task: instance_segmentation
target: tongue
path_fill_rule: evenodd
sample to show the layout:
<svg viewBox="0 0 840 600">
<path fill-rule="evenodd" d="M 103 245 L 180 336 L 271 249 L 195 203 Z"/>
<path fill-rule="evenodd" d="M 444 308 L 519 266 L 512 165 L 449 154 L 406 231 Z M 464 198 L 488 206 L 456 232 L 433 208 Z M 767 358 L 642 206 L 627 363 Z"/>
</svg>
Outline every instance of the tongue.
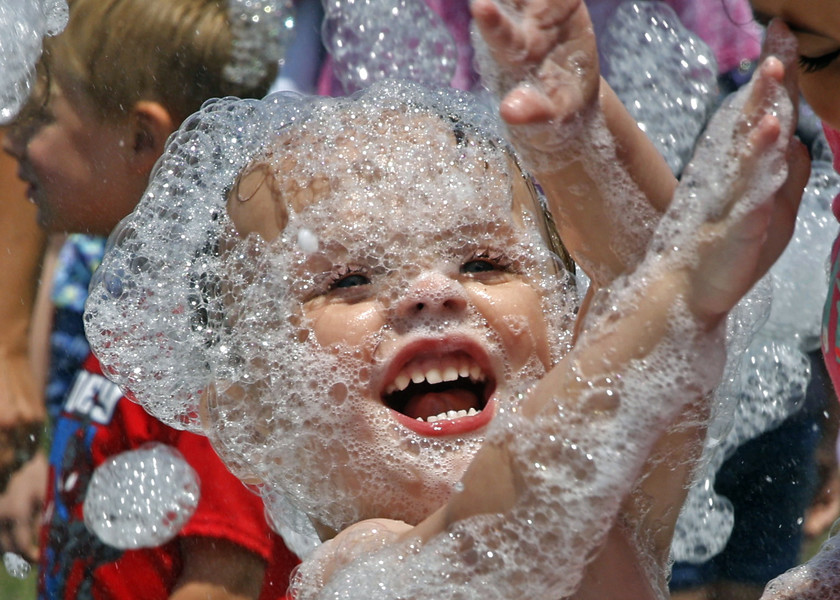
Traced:
<svg viewBox="0 0 840 600">
<path fill-rule="evenodd" d="M 404 414 L 412 418 L 433 416 L 451 410 L 467 410 L 471 408 L 480 409 L 477 396 L 471 391 L 464 389 L 452 389 L 447 391 L 422 393 L 409 400 L 404 409 Z"/>
</svg>

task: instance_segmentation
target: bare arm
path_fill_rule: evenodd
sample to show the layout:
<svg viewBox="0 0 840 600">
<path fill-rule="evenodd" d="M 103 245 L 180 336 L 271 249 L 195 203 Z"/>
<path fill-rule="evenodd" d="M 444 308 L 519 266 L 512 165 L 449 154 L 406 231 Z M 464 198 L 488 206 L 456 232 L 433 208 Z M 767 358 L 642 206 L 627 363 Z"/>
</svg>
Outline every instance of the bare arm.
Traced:
<svg viewBox="0 0 840 600">
<path fill-rule="evenodd" d="M 493 0 L 475 0 L 471 9 L 493 60 L 482 68 L 484 76 L 491 70 L 490 82 L 501 99 L 500 114 L 507 124 L 513 142 L 544 189 L 565 245 L 598 287 L 636 264 L 643 254 L 659 216 L 669 204 L 676 182 L 667 164 L 600 74 L 594 34 L 586 7 L 581 0 L 529 1 L 514 17 L 500 10 Z M 627 222 L 630 214 L 639 214 L 638 222 Z"/>
<path fill-rule="evenodd" d="M 35 207 L 25 200 L 25 186 L 17 177 L 17 162 L 4 153 L 0 153 L 0 213 L 0 238 L 5 241 L 0 253 L 0 271 L 3 275 L 3 283 L 0 287 L 0 369 L 0 482 L 1 489 L 11 472 L 20 462 L 20 458 L 31 454 L 37 446 L 37 437 L 43 422 L 45 411 L 42 398 L 29 361 L 29 333 L 37 287 L 40 265 L 47 238 L 36 222 Z"/>
</svg>

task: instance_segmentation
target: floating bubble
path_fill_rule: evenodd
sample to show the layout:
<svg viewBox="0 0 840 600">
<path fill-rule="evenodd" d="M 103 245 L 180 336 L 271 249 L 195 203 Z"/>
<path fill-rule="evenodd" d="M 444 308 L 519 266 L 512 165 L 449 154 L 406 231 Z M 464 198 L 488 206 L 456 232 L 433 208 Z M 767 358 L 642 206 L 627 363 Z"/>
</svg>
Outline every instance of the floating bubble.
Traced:
<svg viewBox="0 0 840 600">
<path fill-rule="evenodd" d="M 200 483 L 194 470 L 174 448 L 155 442 L 136 450 L 124 452 L 110 458 L 95 470 L 89 485 L 84 504 L 84 516 L 87 527 L 105 543 L 120 549 L 134 549 L 160 546 L 174 538 L 195 511 L 200 497 Z"/>
<path fill-rule="evenodd" d="M 20 555 L 10 552 L 5 552 L 3 555 L 3 561 L 5 568 L 9 575 L 17 579 L 25 579 L 31 571 L 31 564 Z"/>
<path fill-rule="evenodd" d="M 335 74 L 348 94 L 387 78 L 403 79 L 431 86 L 447 87 L 454 76 L 457 60 L 457 51 L 452 37 L 441 19 L 421 0 L 330 0 L 325 2 L 325 14 L 323 30 L 324 42 L 334 61 Z"/>
<path fill-rule="evenodd" d="M 13 119 L 26 101 L 34 85 L 35 66 L 42 52 L 42 41 L 45 36 L 57 34 L 65 27 L 68 17 L 68 9 L 65 0 L 5 0 L 0 6 L 0 124 L 6 123 Z"/>
<path fill-rule="evenodd" d="M 317 236 L 311 231 L 305 228 L 301 228 L 298 233 L 297 239 L 298 245 L 305 253 L 310 254 L 317 251 L 319 245 Z"/>
</svg>

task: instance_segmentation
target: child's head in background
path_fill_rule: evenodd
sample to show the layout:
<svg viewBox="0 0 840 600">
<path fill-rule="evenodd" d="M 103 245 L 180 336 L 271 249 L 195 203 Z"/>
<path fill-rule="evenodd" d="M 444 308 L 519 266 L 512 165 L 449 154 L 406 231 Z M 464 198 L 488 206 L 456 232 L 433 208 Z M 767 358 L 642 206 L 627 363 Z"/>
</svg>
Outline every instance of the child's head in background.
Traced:
<svg viewBox="0 0 840 600">
<path fill-rule="evenodd" d="M 836 130 L 840 129 L 840 104 L 837 100 L 836 91 L 840 82 L 840 20 L 840 5 L 834 0 L 750 0 L 757 20 L 766 26 L 772 18 L 780 18 L 787 24 L 797 41 L 799 57 L 799 84 L 804 97 L 824 123 Z"/>
<path fill-rule="evenodd" d="M 147 184 L 148 176 L 170 133 L 208 98 L 227 96 L 262 97 L 273 80 L 281 53 L 282 15 L 278 12 L 262 12 L 247 32 L 239 31 L 243 3 L 220 0 L 70 0 L 70 19 L 63 33 L 46 41 L 38 89 L 16 122 L 5 148 L 21 162 L 21 177 L 30 184 L 29 195 L 38 206 L 40 223 L 49 230 L 106 234 L 135 206 Z M 238 69 L 236 39 L 243 34 L 263 41 L 264 51 Z"/>
<path fill-rule="evenodd" d="M 195 410 L 196 391 L 206 389 L 204 428 L 234 473 L 279 488 L 317 523 L 335 531 L 364 518 L 387 517 L 417 523 L 445 501 L 474 455 L 499 407 L 512 406 L 518 393 L 544 373 L 569 347 L 575 295 L 569 276 L 543 239 L 544 219 L 534 188 L 518 168 L 513 152 L 461 95 L 388 82 L 352 99 L 320 99 L 223 106 L 198 116 L 190 128 L 208 133 L 213 125 L 224 125 L 216 140 L 260 135 L 262 146 L 241 156 L 228 145 L 228 175 L 208 184 L 218 152 L 209 138 L 175 140 L 183 155 L 162 163 L 146 198 L 125 228 L 124 249 L 144 265 L 135 275 L 125 275 L 118 248 L 93 294 L 88 333 L 104 364 L 154 412 L 178 420 L 171 401 L 182 403 L 181 416 Z M 182 181 L 168 181 L 193 152 L 208 170 L 189 179 L 203 185 L 173 207 L 174 189 L 184 189 Z M 117 321 L 154 323 L 146 332 L 116 332 Z M 190 393 L 177 392 L 175 377 L 195 383 Z M 166 255 L 170 262 L 163 271 L 146 259 Z M 117 337 L 122 345 L 117 357 L 108 346 Z M 121 317 L 109 312 L 116 292 Z M 156 356 L 154 367 L 141 356 L 148 351 Z M 176 308 L 190 305 L 191 318 Z M 183 366 L 172 371 L 167 360 Z M 126 316 L 128 306 L 140 311 Z"/>
</svg>

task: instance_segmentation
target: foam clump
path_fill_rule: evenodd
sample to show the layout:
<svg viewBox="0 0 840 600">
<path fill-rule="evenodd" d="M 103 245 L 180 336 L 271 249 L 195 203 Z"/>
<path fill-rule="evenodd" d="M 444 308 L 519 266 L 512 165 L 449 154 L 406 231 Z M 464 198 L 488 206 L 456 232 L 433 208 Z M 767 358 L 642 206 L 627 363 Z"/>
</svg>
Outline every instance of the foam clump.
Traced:
<svg viewBox="0 0 840 600">
<path fill-rule="evenodd" d="M 456 70 L 457 54 L 455 43 L 441 18 L 422 0 L 330 0 L 325 3 L 323 34 L 324 43 L 334 62 L 334 74 L 348 94 L 389 78 L 400 78 L 435 87 L 448 87 Z"/>
<path fill-rule="evenodd" d="M 44 37 L 58 34 L 67 23 L 69 11 L 65 0 L 5 0 L 0 6 L 0 124 L 7 123 L 14 118 L 29 96 L 34 85 L 35 75 L 35 66 L 42 52 L 42 41 Z"/>
<path fill-rule="evenodd" d="M 672 554 L 676 560 L 703 562 L 720 552 L 726 546 L 735 518 L 731 504 L 714 490 L 716 472 L 740 445 L 776 427 L 802 407 L 811 371 L 806 353 L 819 348 L 822 308 L 828 285 L 825 261 L 837 232 L 837 223 L 831 212 L 830 202 L 840 190 L 840 179 L 832 167 L 832 156 L 823 139 L 815 143 L 810 178 L 806 186 L 791 241 L 762 284 L 764 291 L 758 290 L 745 300 L 736 312 L 741 320 L 741 333 L 733 331 L 729 335 L 748 340 L 755 335 L 755 340 L 747 349 L 731 348 L 729 374 L 716 393 L 717 414 L 712 422 L 704 453 L 704 463 L 682 509 L 672 545 Z M 745 302 L 766 304 L 764 310 L 755 305 L 744 314 Z"/>
<path fill-rule="evenodd" d="M 285 54 L 285 50 L 294 29 L 294 5 L 292 0 L 228 0 L 232 38 L 231 60 L 224 67 L 223 74 L 228 80 L 241 85 L 255 85 L 267 76 L 267 65 L 274 61 L 282 61 Z"/>
<path fill-rule="evenodd" d="M 784 343 L 769 340 L 761 335 L 742 353 L 732 353 L 740 358 L 733 362 L 734 380 L 716 391 L 716 404 L 723 406 L 734 406 L 734 412 L 722 408 L 711 428 L 704 454 L 704 464 L 683 506 L 672 544 L 672 556 L 677 560 L 699 563 L 710 559 L 726 547 L 734 522 L 735 516 L 730 501 L 714 491 L 715 474 L 740 445 L 777 426 L 802 406 L 810 376 L 810 364 L 808 358 L 797 348 Z"/>
<path fill-rule="evenodd" d="M 622 2 L 608 22 L 601 44 L 605 51 L 602 72 L 639 126 L 650 138 L 665 158 L 674 173 L 679 174 L 691 156 L 696 141 L 717 103 L 717 64 L 713 53 L 703 41 L 684 27 L 671 7 L 662 2 Z"/>
<path fill-rule="evenodd" d="M 173 539 L 194 513 L 200 497 L 200 483 L 194 470 L 175 449 L 164 444 L 154 443 L 140 449 L 127 451 L 114 456 L 96 468 L 89 485 L 84 504 L 84 514 L 86 527 L 108 545 L 122 549 L 131 549 L 157 547 Z"/>
<path fill-rule="evenodd" d="M 8 574 L 14 578 L 19 579 L 25 579 L 31 571 L 31 566 L 29 562 L 21 556 L 15 553 L 9 552 L 5 552 L 3 555 L 3 564 Z"/>
</svg>

